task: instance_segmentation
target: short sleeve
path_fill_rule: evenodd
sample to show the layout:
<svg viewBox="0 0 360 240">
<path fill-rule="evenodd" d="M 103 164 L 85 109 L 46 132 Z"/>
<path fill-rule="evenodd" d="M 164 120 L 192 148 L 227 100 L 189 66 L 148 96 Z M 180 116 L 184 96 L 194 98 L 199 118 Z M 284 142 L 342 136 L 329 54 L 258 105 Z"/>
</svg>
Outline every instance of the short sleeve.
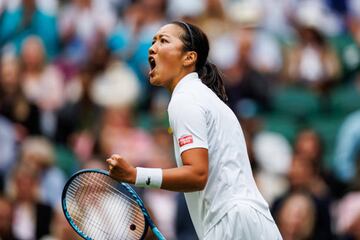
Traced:
<svg viewBox="0 0 360 240">
<path fill-rule="evenodd" d="M 197 103 L 190 98 L 182 97 L 180 99 L 179 95 L 176 100 L 172 102 L 171 106 L 168 108 L 170 125 L 172 129 L 174 137 L 174 144 L 177 144 L 180 151 L 180 154 L 186 150 L 194 148 L 204 148 L 208 149 L 207 129 L 206 110 Z"/>
</svg>

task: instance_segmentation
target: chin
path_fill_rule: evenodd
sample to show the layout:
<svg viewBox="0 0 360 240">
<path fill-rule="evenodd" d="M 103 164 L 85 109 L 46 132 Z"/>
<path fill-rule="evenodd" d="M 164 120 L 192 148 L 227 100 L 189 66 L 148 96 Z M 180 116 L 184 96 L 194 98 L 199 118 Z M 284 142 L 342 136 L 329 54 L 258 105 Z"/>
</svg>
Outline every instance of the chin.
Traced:
<svg viewBox="0 0 360 240">
<path fill-rule="evenodd" d="M 149 80 L 150 84 L 154 86 L 162 86 L 161 83 L 161 81 L 158 81 L 160 80 L 154 77 L 150 77 Z"/>
</svg>

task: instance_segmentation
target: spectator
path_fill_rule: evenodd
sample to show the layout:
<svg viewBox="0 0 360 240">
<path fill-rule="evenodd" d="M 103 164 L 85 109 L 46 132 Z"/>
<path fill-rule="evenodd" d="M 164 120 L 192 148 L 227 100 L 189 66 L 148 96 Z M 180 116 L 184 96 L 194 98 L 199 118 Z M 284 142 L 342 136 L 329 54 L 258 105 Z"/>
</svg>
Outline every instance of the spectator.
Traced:
<svg viewBox="0 0 360 240">
<path fill-rule="evenodd" d="M 321 139 L 318 133 L 311 129 L 304 129 L 299 132 L 295 140 L 294 146 L 294 150 L 295 154 L 301 155 L 305 160 L 314 165 L 315 170 L 324 181 L 329 188 L 330 194 L 335 197 L 342 197 L 345 192 L 346 188 L 345 184 L 340 181 L 336 178 L 331 170 L 326 169 L 323 159 L 323 144 Z"/>
<path fill-rule="evenodd" d="M 318 168 L 321 168 L 323 163 L 322 164 L 323 152 L 323 146 L 320 137 L 314 130 L 310 129 L 305 129 L 298 132 L 298 133 L 295 140 L 294 147 L 294 151 L 299 154 L 305 157 L 309 162 L 313 162 Z"/>
<path fill-rule="evenodd" d="M 28 101 L 27 100 L 22 90 L 20 75 L 21 75 L 19 63 L 16 57 L 12 55 L 8 54 L 4 54 L 1 59 L 0 86 L 0 114 L 5 117 L 14 124 L 15 129 L 17 134 L 17 140 L 20 141 L 30 134 L 40 134 L 40 115 L 38 107 L 34 104 Z"/>
<path fill-rule="evenodd" d="M 14 209 L 13 208 L 13 203 L 10 199 L 5 196 L 1 195 L 0 198 L 0 210 L 1 208 L 0 215 L 0 239 L 5 240 L 16 240 L 12 231 L 13 213 Z"/>
<path fill-rule="evenodd" d="M 295 192 L 290 194 L 286 197 L 278 210 L 275 218 L 278 224 L 281 233 L 284 240 L 303 240 L 320 239 L 320 238 L 316 238 L 314 232 L 315 228 L 316 216 L 316 207 L 314 203 L 312 198 L 307 194 L 302 192 Z M 321 238 L 323 239 L 329 239 L 327 238 Z"/>
<path fill-rule="evenodd" d="M 193 22 L 197 20 L 204 12 L 205 11 L 208 4 L 207 4 L 206 0 L 200 0 L 195 2 L 190 0 L 169 0 L 168 15 L 173 19 L 181 19 L 186 21 Z"/>
<path fill-rule="evenodd" d="M 329 193 L 329 189 L 325 182 L 317 172 L 314 164 L 308 161 L 302 156 L 296 153 L 293 157 L 291 166 L 288 173 L 289 181 L 289 188 L 287 192 L 274 201 L 273 208 L 275 215 L 283 204 L 287 196 L 292 194 L 298 191 L 303 191 L 307 193 L 313 200 L 315 205 L 315 209 L 316 217 L 313 235 L 313 239 L 333 239 L 334 235 L 331 229 L 332 223 L 330 213 L 330 209 L 332 202 L 332 198 Z"/>
<path fill-rule="evenodd" d="M 90 68 L 90 66 L 86 66 L 81 69 L 67 84 L 65 88 L 65 104 L 60 110 L 58 115 L 59 123 L 58 127 L 62 130 L 57 133 L 57 141 L 65 145 L 72 145 L 76 140 L 76 136 L 82 133 L 88 133 L 91 135 L 95 135 L 101 112 L 101 107 L 94 103 L 91 94 L 91 90 L 94 77 L 94 73 Z"/>
<path fill-rule="evenodd" d="M 347 27 L 344 31 L 344 33 L 340 34 L 333 39 L 334 44 L 336 48 L 338 56 L 342 66 L 342 76 L 344 81 L 354 81 L 359 72 L 360 68 L 360 8 L 357 0 L 349 0 L 348 14 L 345 21 Z"/>
<path fill-rule="evenodd" d="M 340 66 L 335 51 L 330 44 L 322 31 L 324 29 L 322 24 L 325 18 L 322 9 L 322 7 L 315 3 L 309 1 L 299 7 L 295 13 L 294 20 L 295 28 L 298 34 L 294 44 L 287 52 L 286 55 L 287 64 L 285 68 L 286 79 L 295 84 L 303 85 L 321 93 L 327 93 L 334 81 L 338 79 L 340 72 Z"/>
<path fill-rule="evenodd" d="M 62 210 L 60 209 L 59 209 L 55 211 L 50 228 L 50 234 L 46 235 L 39 240 L 79 240 L 84 239 L 78 235 L 73 229 L 68 222 L 65 217 Z"/>
<path fill-rule="evenodd" d="M 335 148 L 334 157 L 334 163 L 333 168 L 334 172 L 338 178 L 342 181 L 347 183 L 351 182 L 355 175 L 356 171 L 356 157 L 360 149 L 360 109 L 348 115 L 342 124 L 339 130 L 337 138 L 337 143 Z"/>
<path fill-rule="evenodd" d="M 139 84 L 138 79 L 132 70 L 128 67 L 126 63 L 121 62 L 115 60 L 108 63 L 104 72 L 98 75 L 94 80 L 92 84 L 91 92 L 91 96 L 94 102 L 100 106 L 111 107 L 119 107 L 130 106 L 134 105 L 139 96 L 139 92 L 140 88 Z"/>
<path fill-rule="evenodd" d="M 39 172 L 31 166 L 25 164 L 21 164 L 16 167 L 11 178 L 9 188 L 10 196 L 13 197 L 14 205 L 14 216 L 12 224 L 12 230 L 16 239 L 26 240 L 35 239 L 39 239 L 43 236 L 47 235 L 50 231 L 51 220 L 53 214 L 53 210 L 50 206 L 43 203 L 39 200 L 37 193 L 39 186 Z"/>
<path fill-rule="evenodd" d="M 63 91 L 63 79 L 59 70 L 54 66 L 47 63 L 45 57 L 46 55 L 44 47 L 41 40 L 35 36 L 31 36 L 24 41 L 22 48 L 21 59 L 22 69 L 22 82 L 23 90 L 28 101 L 35 104 L 40 109 L 41 115 L 41 133 L 50 137 L 54 137 L 56 133 L 57 120 L 56 117 L 56 112 L 62 105 L 64 100 Z"/>
<path fill-rule="evenodd" d="M 356 168 L 356 174 L 350 185 L 351 186 L 350 190 L 337 204 L 335 208 L 335 228 L 337 233 L 345 238 L 354 239 L 360 239 L 360 180 L 359 182 L 360 176 L 360 151 L 357 155 Z"/>
<path fill-rule="evenodd" d="M 342 236 L 352 239 L 356 240 L 360 239 L 360 201 L 360 192 L 353 192 L 346 195 L 339 203 L 337 207 L 336 216 L 336 229 L 338 233 Z"/>
<path fill-rule="evenodd" d="M 261 26 L 268 31 L 272 33 L 282 42 L 286 44 L 294 37 L 294 32 L 292 28 L 291 23 L 289 20 L 289 16 L 291 16 L 293 10 L 297 8 L 299 1 L 295 1 L 287 0 L 283 1 L 271 0 L 261 1 L 263 8 L 263 12 L 264 16 L 262 20 Z"/>
<path fill-rule="evenodd" d="M 253 143 L 252 141 L 255 160 L 258 165 L 258 169 L 254 172 L 256 181 L 260 191 L 270 205 L 274 202 L 273 201 L 286 192 L 288 187 L 288 182 L 286 176 L 291 164 L 292 152 L 291 146 L 283 136 L 277 133 L 271 132 L 261 132 L 254 136 Z"/>
<path fill-rule="evenodd" d="M 309 161 L 303 156 L 295 153 L 293 157 L 292 163 L 289 172 L 289 180 L 291 188 L 295 190 L 300 190 L 305 189 L 311 193 L 316 197 L 325 201 L 329 201 L 330 196 L 330 192 L 328 187 L 326 183 L 323 178 L 319 174 L 318 169 L 316 163 Z"/>
<path fill-rule="evenodd" d="M 211 59 L 219 66 L 220 66 L 226 75 L 225 82 L 224 82 L 229 100 L 229 105 L 240 117 L 248 115 L 249 109 L 257 109 L 254 111 L 266 111 L 271 109 L 271 100 L 273 89 L 277 82 L 276 74 L 280 71 L 282 64 L 281 48 L 276 39 L 270 34 L 259 28 L 262 17 L 261 11 L 261 7 L 257 2 L 247 1 L 233 2 L 228 8 L 229 19 L 234 22 L 234 28 L 229 33 L 221 35 L 213 42 L 213 50 L 210 54 Z"/>
<path fill-rule="evenodd" d="M 16 162 L 16 156 L 17 158 L 16 152 L 17 148 L 16 146 L 17 142 L 16 135 L 16 131 L 13 124 L 7 119 L 0 115 L 0 154 L 0 185 L 2 190 L 3 190 L 5 179 L 8 169 L 14 166 Z"/>
<path fill-rule="evenodd" d="M 205 0 L 206 4 L 204 12 L 200 15 L 196 21 L 200 28 L 206 32 L 210 42 L 217 38 L 221 35 L 226 33 L 226 32 L 231 30 L 231 24 L 227 16 L 225 11 L 226 5 L 224 1 L 218 0 Z"/>
<path fill-rule="evenodd" d="M 99 40 L 107 37 L 111 33 L 116 22 L 116 14 L 111 6 L 109 1 L 91 0 L 71 0 L 61 9 L 59 23 L 59 30 L 63 47 L 62 56 L 63 59 L 62 64 L 74 65 L 75 69 L 86 63 L 86 59 L 89 57 L 88 53 L 96 46 Z"/>
<path fill-rule="evenodd" d="M 31 136 L 25 140 L 22 144 L 21 151 L 21 162 L 33 168 L 37 171 L 38 175 L 39 193 L 40 200 L 54 208 L 60 206 L 61 202 L 60 202 L 62 190 L 65 184 L 65 177 L 63 172 L 56 166 L 55 161 L 55 155 L 53 147 L 51 142 L 44 138 L 40 137 Z"/>
<path fill-rule="evenodd" d="M 101 156 L 108 156 L 116 152 L 122 153 L 132 164 L 136 164 L 140 166 L 143 166 L 150 163 L 154 160 L 155 148 L 150 134 L 132 124 L 132 108 L 126 108 L 119 109 L 113 108 L 106 108 L 103 116 L 102 123 L 99 134 L 99 145 Z"/>
<path fill-rule="evenodd" d="M 56 14 L 57 10 L 57 1 L 55 0 L 42 1 L 30 0 L 23 0 L 19 1 L 10 1 L 4 6 L 6 7 L 0 22 L 0 50 L 3 46 L 14 45 L 15 49 L 19 52 L 23 43 L 24 39 L 31 35 L 37 35 L 42 41 L 48 57 L 52 59 L 57 55 L 59 48 L 58 44 L 57 23 L 57 18 Z"/>
</svg>

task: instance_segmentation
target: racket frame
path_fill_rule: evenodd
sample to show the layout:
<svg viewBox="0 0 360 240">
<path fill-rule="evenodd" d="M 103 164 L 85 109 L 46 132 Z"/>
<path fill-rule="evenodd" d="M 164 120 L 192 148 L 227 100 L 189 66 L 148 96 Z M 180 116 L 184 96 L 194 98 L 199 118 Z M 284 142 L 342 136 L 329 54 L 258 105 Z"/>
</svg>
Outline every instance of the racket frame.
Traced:
<svg viewBox="0 0 360 240">
<path fill-rule="evenodd" d="M 67 209 L 66 201 L 66 197 L 67 191 L 70 185 L 74 179 L 78 176 L 82 174 L 89 173 L 99 173 L 104 175 L 110 177 L 109 172 L 101 169 L 84 169 L 79 171 L 72 175 L 66 183 L 63 190 L 62 195 L 62 206 L 63 212 L 66 218 L 70 225 L 80 236 L 86 240 L 95 240 L 90 237 L 86 234 L 76 225 Z M 140 239 L 144 239 L 146 235 L 149 226 L 156 237 L 160 240 L 166 240 L 164 236 L 160 232 L 151 219 L 149 214 L 145 207 L 143 202 L 139 196 L 133 188 L 129 184 L 125 183 L 119 182 L 125 190 L 127 190 L 129 194 L 128 195 L 137 203 L 141 210 L 144 216 L 145 220 L 145 225 L 143 234 Z"/>
</svg>

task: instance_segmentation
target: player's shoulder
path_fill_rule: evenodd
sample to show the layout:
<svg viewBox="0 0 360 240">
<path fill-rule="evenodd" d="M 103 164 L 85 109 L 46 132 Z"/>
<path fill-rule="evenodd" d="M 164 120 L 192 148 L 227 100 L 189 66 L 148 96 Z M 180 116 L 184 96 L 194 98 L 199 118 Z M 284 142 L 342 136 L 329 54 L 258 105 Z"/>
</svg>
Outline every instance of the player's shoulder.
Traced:
<svg viewBox="0 0 360 240">
<path fill-rule="evenodd" d="M 201 96 L 197 95 L 196 94 L 195 92 L 191 91 L 182 91 L 180 92 L 176 92 L 176 94 L 172 95 L 170 102 L 168 106 L 168 113 L 171 115 L 177 115 L 180 113 L 191 113 L 198 112 L 198 111 L 202 112 L 206 110 L 206 106 L 204 104 L 204 100 Z"/>
<path fill-rule="evenodd" d="M 170 99 L 169 107 L 179 107 L 183 106 L 187 104 L 194 103 L 196 100 L 193 93 L 191 91 L 187 91 L 183 90 L 175 93 L 171 96 L 171 101 Z"/>
</svg>

